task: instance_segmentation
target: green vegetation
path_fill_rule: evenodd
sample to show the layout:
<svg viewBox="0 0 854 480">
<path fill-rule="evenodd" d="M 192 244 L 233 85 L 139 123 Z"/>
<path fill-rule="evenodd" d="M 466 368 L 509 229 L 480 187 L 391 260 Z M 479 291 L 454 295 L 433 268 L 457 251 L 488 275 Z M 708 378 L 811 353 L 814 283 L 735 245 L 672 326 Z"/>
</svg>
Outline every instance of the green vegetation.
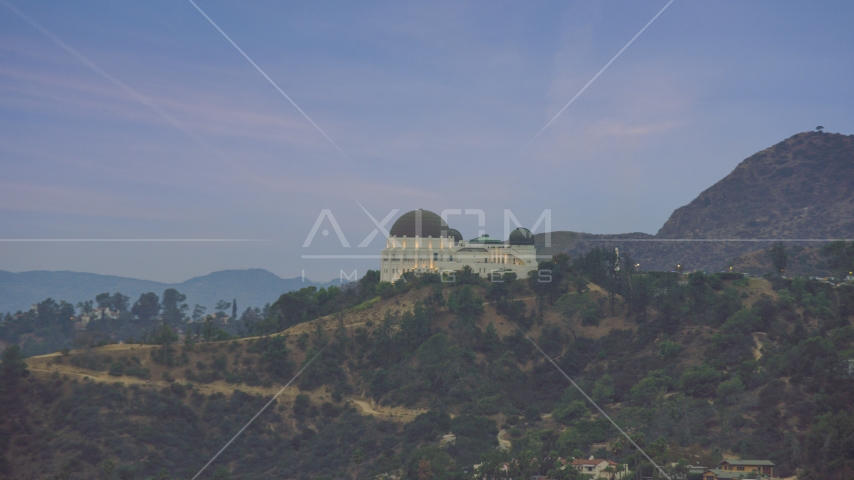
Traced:
<svg viewBox="0 0 854 480">
<path fill-rule="evenodd" d="M 482 463 L 482 474 L 499 478 L 505 466 L 516 479 L 545 474 L 552 478 L 577 478 L 562 462 L 603 453 L 644 476 L 652 476 L 652 466 L 530 343 L 529 336 L 657 462 L 676 473 L 690 461 L 714 466 L 723 452 L 775 461 L 779 474 L 788 475 L 801 468 L 804 478 L 844 478 L 854 465 L 850 441 L 854 432 L 854 383 L 847 368 L 854 357 L 854 289 L 801 278 L 748 279 L 738 274 L 633 273 L 607 251 L 596 250 L 576 259 L 560 256 L 543 264 L 532 278 L 492 283 L 462 271 L 451 284 L 436 275 L 408 276 L 393 284 L 381 284 L 376 276 L 352 289 L 306 289 L 284 295 L 246 329 L 263 334 L 336 313 L 324 322 L 299 327 L 298 334 L 266 336 L 244 341 L 198 342 L 177 346 L 170 327 L 149 330 L 150 356 L 117 358 L 92 346 L 54 359 L 118 380 L 134 377 L 160 380 L 163 370 L 172 381 L 165 387 L 126 387 L 40 375 L 23 376 L 20 348 L 4 356 L 3 375 L 14 380 L 2 386 L 4 408 L 27 408 L 23 424 L 2 420 L 6 471 L 39 478 L 67 471 L 82 477 L 110 472 L 116 478 L 157 478 L 163 468 L 169 477 L 191 477 L 267 400 L 241 391 L 242 386 L 282 386 L 301 367 L 309 365 L 292 387 L 300 390 L 264 413 L 208 472 L 223 478 L 373 478 L 382 473 L 414 478 L 472 479 L 472 465 Z M 377 407 L 420 408 L 407 422 L 392 422 L 360 413 L 347 398 L 368 396 Z M 196 386 L 218 381 L 233 385 L 233 395 L 209 394 Z M 348 328 L 341 318 L 352 313 L 371 319 Z M 504 429 L 513 447 L 499 451 L 497 434 Z M 35 465 L 11 460 L 30 455 L 43 460 Z M 551 275 L 557 284 L 540 286 L 542 275 Z"/>
</svg>

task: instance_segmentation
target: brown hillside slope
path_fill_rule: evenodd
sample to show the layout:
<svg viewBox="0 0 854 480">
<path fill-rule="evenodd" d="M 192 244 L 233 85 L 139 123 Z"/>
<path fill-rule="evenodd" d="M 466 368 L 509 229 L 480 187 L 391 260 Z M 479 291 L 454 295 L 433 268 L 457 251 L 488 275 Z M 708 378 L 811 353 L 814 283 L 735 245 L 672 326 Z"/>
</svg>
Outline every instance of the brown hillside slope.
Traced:
<svg viewBox="0 0 854 480">
<path fill-rule="evenodd" d="M 851 237 L 854 232 L 854 136 L 813 132 L 805 132 L 793 136 L 744 160 L 730 174 L 702 193 L 692 202 L 676 210 L 656 235 L 659 238 L 829 238 Z"/>
<path fill-rule="evenodd" d="M 678 264 L 689 270 L 719 271 L 725 269 L 738 256 L 766 248 L 772 244 L 755 239 L 854 239 L 854 135 L 810 132 L 795 135 L 742 161 L 731 173 L 704 191 L 692 202 L 677 209 L 654 237 L 643 234 L 594 235 L 587 234 L 552 235 L 553 247 L 542 252 L 562 251 L 576 255 L 596 245 L 612 248 L 619 245 L 647 270 L 671 270 Z M 787 242 L 787 247 L 816 246 L 816 242 Z M 537 240 L 542 249 L 545 236 L 538 234 Z"/>
</svg>

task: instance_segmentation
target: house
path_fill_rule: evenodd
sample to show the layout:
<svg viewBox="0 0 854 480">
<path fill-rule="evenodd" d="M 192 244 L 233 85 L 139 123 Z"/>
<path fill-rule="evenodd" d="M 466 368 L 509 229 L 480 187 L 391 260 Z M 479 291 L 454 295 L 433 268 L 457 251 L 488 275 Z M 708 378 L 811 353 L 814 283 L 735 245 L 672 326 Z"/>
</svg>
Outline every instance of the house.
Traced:
<svg viewBox="0 0 854 480">
<path fill-rule="evenodd" d="M 723 460 L 720 465 L 720 470 L 740 472 L 742 473 L 749 472 L 756 472 L 765 476 L 773 476 L 774 463 L 768 460 Z"/>
<path fill-rule="evenodd" d="M 621 479 L 627 470 L 627 466 L 619 464 L 610 460 L 600 459 L 596 459 L 591 456 L 589 459 L 576 459 L 572 461 L 572 466 L 581 473 L 593 476 L 595 478 L 608 478 Z"/>
<path fill-rule="evenodd" d="M 718 469 L 707 469 L 702 476 L 702 480 L 737 480 L 741 479 L 746 480 L 757 480 L 761 477 L 759 474 L 746 472 L 730 471 Z"/>
<path fill-rule="evenodd" d="M 110 319 L 114 320 L 120 318 L 120 311 L 99 307 L 94 309 L 87 313 L 80 314 L 80 320 L 85 324 L 92 320 L 105 319 Z"/>
<path fill-rule="evenodd" d="M 772 477 L 775 464 L 768 460 L 723 460 L 720 465 L 720 469 L 710 469 L 705 471 L 702 475 L 702 480 L 718 480 L 741 479 L 757 479 L 765 477 Z"/>
<path fill-rule="evenodd" d="M 715 469 L 708 469 L 702 474 L 701 479 L 704 480 L 721 480 L 738 479 L 740 475 L 744 476 L 746 474 L 742 472 L 741 473 L 731 472 L 725 470 Z"/>
</svg>

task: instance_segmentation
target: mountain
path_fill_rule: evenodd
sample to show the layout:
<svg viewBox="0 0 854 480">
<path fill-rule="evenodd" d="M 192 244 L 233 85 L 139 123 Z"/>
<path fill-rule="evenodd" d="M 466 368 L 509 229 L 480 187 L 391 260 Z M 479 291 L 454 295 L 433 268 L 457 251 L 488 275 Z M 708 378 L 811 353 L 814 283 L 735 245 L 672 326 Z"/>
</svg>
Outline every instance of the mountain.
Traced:
<svg viewBox="0 0 854 480">
<path fill-rule="evenodd" d="M 637 234 L 595 235 L 580 233 L 553 235 L 553 247 L 545 252 L 562 251 L 576 255 L 596 245 L 612 248 L 616 245 L 629 252 L 646 270 L 672 270 L 678 264 L 689 270 L 719 271 L 727 268 L 736 257 L 767 248 L 773 243 L 762 239 L 854 239 L 854 135 L 813 132 L 803 132 L 795 135 L 742 161 L 731 173 L 701 193 L 692 202 L 675 210 L 656 235 Z M 789 242 L 788 247 L 814 247 L 822 242 Z M 544 244 L 544 234 L 537 236 L 539 246 Z"/>
<path fill-rule="evenodd" d="M 197 304 L 206 306 L 210 312 L 219 300 L 231 301 L 236 298 L 239 310 L 249 307 L 261 307 L 276 300 L 281 294 L 308 286 L 325 287 L 339 282 L 317 283 L 299 278 L 283 279 L 268 271 L 261 269 L 223 270 L 175 284 L 115 276 L 66 271 L 32 271 L 17 273 L 0 271 L 0 312 L 12 312 L 29 309 L 31 305 L 49 297 L 74 303 L 91 299 L 103 292 L 120 292 L 135 301 L 142 293 L 155 292 L 159 297 L 167 288 L 174 288 L 187 296 L 187 303 L 191 306 Z"/>
</svg>

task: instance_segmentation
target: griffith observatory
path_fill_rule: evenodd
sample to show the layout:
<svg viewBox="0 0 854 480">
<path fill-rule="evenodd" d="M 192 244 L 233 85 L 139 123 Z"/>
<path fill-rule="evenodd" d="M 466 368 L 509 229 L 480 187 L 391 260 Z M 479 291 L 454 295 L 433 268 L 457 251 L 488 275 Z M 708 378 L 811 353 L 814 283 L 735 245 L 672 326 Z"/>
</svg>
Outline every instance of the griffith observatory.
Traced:
<svg viewBox="0 0 854 480">
<path fill-rule="evenodd" d="M 517 228 L 510 233 L 508 239 L 504 241 L 484 235 L 467 241 L 463 239 L 459 231 L 450 227 L 440 216 L 432 212 L 418 209 L 404 214 L 393 225 L 389 233 L 386 246 L 381 253 L 381 281 L 394 282 L 407 272 L 444 274 L 462 270 L 467 266 L 477 275 L 492 278 L 514 272 L 518 278 L 527 278 L 529 272 L 538 268 L 533 234 L 526 228 Z"/>
</svg>

